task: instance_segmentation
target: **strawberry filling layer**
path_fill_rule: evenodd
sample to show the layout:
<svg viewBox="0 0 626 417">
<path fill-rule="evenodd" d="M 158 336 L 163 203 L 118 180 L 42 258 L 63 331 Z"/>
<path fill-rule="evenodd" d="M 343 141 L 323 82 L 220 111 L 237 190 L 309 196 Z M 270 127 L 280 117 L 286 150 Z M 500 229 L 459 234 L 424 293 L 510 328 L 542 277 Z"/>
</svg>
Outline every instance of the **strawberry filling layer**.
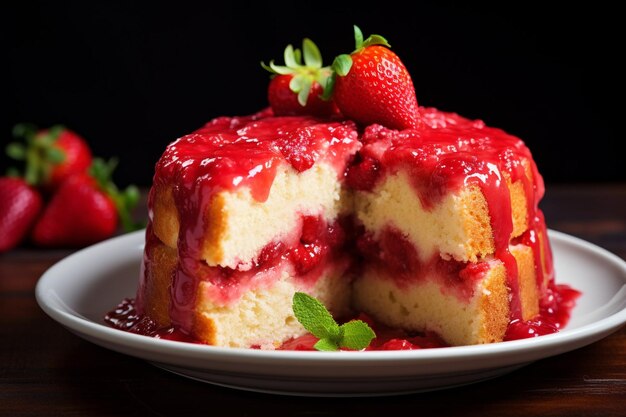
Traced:
<svg viewBox="0 0 626 417">
<path fill-rule="evenodd" d="M 300 286 L 304 289 L 312 287 L 325 271 L 335 268 L 345 270 L 350 261 L 348 255 L 349 251 L 346 246 L 349 240 L 351 220 L 347 218 L 341 218 L 329 225 L 321 216 L 302 215 L 300 224 L 299 239 L 289 247 L 284 241 L 272 241 L 263 248 L 251 266 L 247 264 L 244 269 L 221 267 L 209 267 L 204 262 L 191 258 L 180 258 L 175 270 L 171 291 L 170 315 L 173 322 L 185 332 L 191 325 L 190 321 L 196 304 L 198 283 L 202 281 L 209 283 L 205 288 L 204 298 L 220 306 L 228 306 L 240 299 L 245 292 L 264 287 L 271 287 L 279 278 L 283 271 L 296 278 Z M 149 254 L 155 246 L 163 244 L 148 229 L 145 250 L 145 262 L 149 262 Z M 143 296 L 146 292 L 145 274 L 141 274 L 136 306 L 139 313 L 143 312 Z"/>
<path fill-rule="evenodd" d="M 378 239 L 374 239 L 372 232 L 362 232 L 357 239 L 357 249 L 362 258 L 362 268 L 377 268 L 381 277 L 392 280 L 397 287 L 401 289 L 429 280 L 437 282 L 443 294 L 451 294 L 463 303 L 469 303 L 475 294 L 476 286 L 490 269 L 490 263 L 486 261 L 475 263 L 441 259 L 437 253 L 426 262 L 420 261 L 416 248 L 400 231 L 392 226 L 388 226 L 379 233 Z M 548 272 L 538 273 L 537 285 L 544 289 L 540 301 L 540 311 L 538 315 L 529 320 L 522 320 L 513 310 L 504 340 L 513 340 L 554 333 L 566 325 L 580 292 L 566 285 L 557 285 L 554 281 L 551 267 Z M 543 255 L 536 234 L 530 231 L 513 241 L 532 247 L 535 257 Z M 535 268 L 546 270 L 540 264 Z M 549 276 L 548 282 L 543 281 Z M 383 325 L 376 326 L 384 329 Z M 552 262 L 550 257 L 550 268 Z"/>
<path fill-rule="evenodd" d="M 362 267 L 382 270 L 381 275 L 393 280 L 397 288 L 405 288 L 428 279 L 437 282 L 444 293 L 450 293 L 466 304 L 474 295 L 476 283 L 481 280 L 490 267 L 488 262 L 473 263 L 442 259 L 439 254 L 435 254 L 426 262 L 420 261 L 416 247 L 395 227 L 388 225 L 379 234 L 376 240 L 371 232 L 362 232 L 357 239 L 357 247 L 362 259 Z"/>
</svg>

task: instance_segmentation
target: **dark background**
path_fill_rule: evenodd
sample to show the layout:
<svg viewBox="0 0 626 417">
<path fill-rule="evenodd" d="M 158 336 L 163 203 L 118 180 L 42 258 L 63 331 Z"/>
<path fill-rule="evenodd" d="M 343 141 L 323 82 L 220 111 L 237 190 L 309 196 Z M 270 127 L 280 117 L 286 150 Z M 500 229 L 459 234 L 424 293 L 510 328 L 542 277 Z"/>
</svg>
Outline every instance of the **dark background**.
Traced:
<svg viewBox="0 0 626 417">
<path fill-rule="evenodd" d="M 121 158 L 115 178 L 118 184 L 150 185 L 155 162 L 168 143 L 217 116 L 252 113 L 265 106 L 268 75 L 258 63 L 274 58 L 282 64 L 282 51 L 289 42 L 299 47 L 304 36 L 318 43 L 327 64 L 337 54 L 353 50 L 352 24 L 358 24 L 366 35 L 373 33 L 385 35 L 412 75 L 419 103 L 479 119 L 523 138 L 532 151 L 547 183 L 625 181 L 626 175 L 617 127 L 622 124 L 620 109 L 623 69 L 619 61 L 624 52 L 618 12 L 597 2 L 549 9 L 537 2 L 502 2 L 496 5 L 413 2 L 410 9 L 391 1 L 380 3 L 376 10 L 351 2 L 280 3 L 276 2 L 204 2 L 199 5 L 185 2 L 19 2 L 3 7 L 3 52 L 5 112 L 1 119 L 2 144 L 8 143 L 14 123 L 31 122 L 44 128 L 61 122 L 88 139 L 96 156 Z M 3 172 L 8 163 L 4 154 L 0 160 Z"/>
</svg>

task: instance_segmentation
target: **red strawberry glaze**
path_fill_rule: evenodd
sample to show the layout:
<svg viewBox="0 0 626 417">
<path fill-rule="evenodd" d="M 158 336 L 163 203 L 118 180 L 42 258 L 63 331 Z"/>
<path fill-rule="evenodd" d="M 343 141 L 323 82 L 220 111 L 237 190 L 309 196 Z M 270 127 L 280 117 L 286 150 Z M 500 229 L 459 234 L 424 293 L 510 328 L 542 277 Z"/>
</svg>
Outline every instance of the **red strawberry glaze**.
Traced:
<svg viewBox="0 0 626 417">
<path fill-rule="evenodd" d="M 542 299 L 540 303 L 540 314 L 536 317 L 530 320 L 525 321 L 518 319 L 512 320 L 505 335 L 504 340 L 512 340 L 536 337 L 542 335 L 554 333 L 563 328 L 569 322 L 571 309 L 573 308 L 577 299 L 582 293 L 565 285 L 556 285 L 552 281 L 546 290 L 546 294 Z"/>
<path fill-rule="evenodd" d="M 187 334 L 173 327 L 158 328 L 157 324 L 150 318 L 137 312 L 136 307 L 136 300 L 125 298 L 117 307 L 106 314 L 104 318 L 105 323 L 111 327 L 128 332 L 156 338 L 193 343 L 201 343 Z"/>
<path fill-rule="evenodd" d="M 177 140 L 169 145 L 156 165 L 154 180 L 154 185 L 175 183 L 181 193 L 190 194 L 184 197 L 193 197 L 192 193 L 200 189 L 221 190 L 232 190 L 242 186 L 249 186 L 253 197 L 261 203 L 266 200 L 278 166 L 281 162 L 288 162 L 299 172 L 309 169 L 315 161 L 322 158 L 331 163 L 342 173 L 346 163 L 346 155 L 352 155 L 360 146 L 354 124 L 350 121 L 325 121 L 308 116 L 274 117 L 269 109 L 253 115 L 241 117 L 221 117 L 214 119 L 198 130 Z"/>
</svg>

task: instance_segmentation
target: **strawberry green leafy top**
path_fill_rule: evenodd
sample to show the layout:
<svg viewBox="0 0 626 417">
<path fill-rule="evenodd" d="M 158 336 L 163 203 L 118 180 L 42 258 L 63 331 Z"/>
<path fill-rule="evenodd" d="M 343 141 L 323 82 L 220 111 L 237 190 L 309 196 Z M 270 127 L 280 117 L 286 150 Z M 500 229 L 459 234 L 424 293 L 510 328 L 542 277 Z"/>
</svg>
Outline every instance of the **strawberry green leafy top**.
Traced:
<svg viewBox="0 0 626 417">
<path fill-rule="evenodd" d="M 294 75 L 289 84 L 290 90 L 297 94 L 300 105 L 305 106 L 308 100 L 309 94 L 314 82 L 316 82 L 322 87 L 326 85 L 327 81 L 331 74 L 331 70 L 329 66 L 323 67 L 323 63 L 321 54 L 314 42 L 307 38 L 304 38 L 302 46 L 302 50 L 293 48 L 291 44 L 286 47 L 284 51 L 284 57 L 285 65 L 276 65 L 272 59 L 268 65 L 261 61 L 261 66 L 265 69 L 274 74 L 287 75 Z"/>
</svg>

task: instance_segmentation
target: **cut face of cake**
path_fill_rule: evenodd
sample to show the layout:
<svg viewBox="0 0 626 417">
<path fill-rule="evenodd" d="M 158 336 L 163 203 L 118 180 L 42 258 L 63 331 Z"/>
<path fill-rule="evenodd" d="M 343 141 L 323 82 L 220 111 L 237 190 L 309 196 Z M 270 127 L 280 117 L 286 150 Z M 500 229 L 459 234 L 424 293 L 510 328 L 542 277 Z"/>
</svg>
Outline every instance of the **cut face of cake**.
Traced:
<svg viewBox="0 0 626 417">
<path fill-rule="evenodd" d="M 319 298 L 334 314 L 345 315 L 348 311 L 351 282 L 344 277 L 350 262 L 345 246 L 342 216 L 351 212 L 351 197 L 344 187 L 343 177 L 348 163 L 360 147 L 354 123 L 348 121 L 322 122 L 310 117 L 270 117 L 267 112 L 248 117 L 215 119 L 202 128 L 170 144 L 157 164 L 149 201 L 149 220 L 143 275 L 137 297 L 138 311 L 151 317 L 160 326 L 173 326 L 205 343 L 221 346 L 275 348 L 287 339 L 302 334 L 302 328 L 292 314 L 291 301 L 295 291 L 304 291 Z"/>
<path fill-rule="evenodd" d="M 358 246 L 365 255 L 362 275 L 354 282 L 355 307 L 370 314 L 386 324 L 412 330 L 430 330 L 438 332 L 449 344 L 458 345 L 501 341 L 511 319 L 530 320 L 539 313 L 539 300 L 552 280 L 545 225 L 537 205 L 544 192 L 543 183 L 528 149 L 521 140 L 482 123 L 432 109 L 421 109 L 422 128 L 416 130 L 394 131 L 378 126 L 368 126 L 363 136 L 364 147 L 360 151 L 360 161 L 348 169 L 348 182 L 355 190 L 356 221 L 364 227 Z"/>
<path fill-rule="evenodd" d="M 544 221 L 538 205 L 545 189 L 529 150 L 519 138 L 453 114 L 420 107 L 420 127 L 399 131 L 372 124 L 359 133 L 353 121 L 324 121 L 310 117 L 274 117 L 269 110 L 249 117 L 215 119 L 199 130 L 170 144 L 157 164 L 149 199 L 149 219 L 142 275 L 136 301 L 138 312 L 151 318 L 160 327 L 175 327 L 198 341 L 216 346 L 276 348 L 286 341 L 306 332 L 294 317 L 291 305 L 294 292 L 303 291 L 319 299 L 337 318 L 363 311 L 380 323 L 410 331 L 434 331 L 450 346 L 504 341 L 510 322 L 530 320 L 539 313 L 541 299 L 553 284 L 552 263 Z"/>
</svg>

